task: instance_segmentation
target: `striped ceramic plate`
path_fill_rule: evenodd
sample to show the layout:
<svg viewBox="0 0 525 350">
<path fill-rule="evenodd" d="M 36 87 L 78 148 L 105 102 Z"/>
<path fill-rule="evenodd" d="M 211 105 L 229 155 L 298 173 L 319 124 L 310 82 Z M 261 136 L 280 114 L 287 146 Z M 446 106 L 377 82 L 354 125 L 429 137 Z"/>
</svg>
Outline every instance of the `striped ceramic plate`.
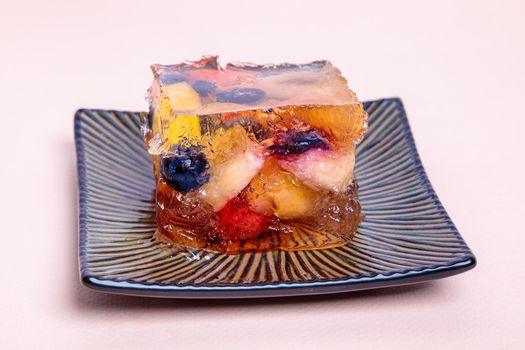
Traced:
<svg viewBox="0 0 525 350">
<path fill-rule="evenodd" d="M 195 250 L 175 250 L 151 238 L 156 228 L 153 203 L 154 185 L 150 157 L 145 151 L 137 113 L 99 110 L 78 110 L 75 123 L 80 199 L 80 270 L 84 285 L 103 291 L 136 295 L 189 298 L 219 298 L 276 296 L 329 293 L 390 286 L 419 282 L 453 275 L 475 267 L 475 259 L 442 206 L 427 177 L 418 156 L 401 101 L 397 99 L 385 99 L 364 103 L 369 115 L 369 132 L 357 150 L 356 176 L 360 185 L 359 197 L 366 217 L 354 239 L 343 247 L 315 251 L 248 253 L 240 255 L 227 255 Z"/>
</svg>

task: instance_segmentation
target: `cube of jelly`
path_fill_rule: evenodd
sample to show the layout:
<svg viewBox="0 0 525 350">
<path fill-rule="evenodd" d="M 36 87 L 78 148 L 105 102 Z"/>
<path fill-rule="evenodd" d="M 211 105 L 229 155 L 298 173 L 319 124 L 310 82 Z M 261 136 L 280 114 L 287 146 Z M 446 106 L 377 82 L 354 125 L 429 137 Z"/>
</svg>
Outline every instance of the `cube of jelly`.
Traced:
<svg viewBox="0 0 525 350">
<path fill-rule="evenodd" d="M 200 61 L 171 65 L 153 65 L 154 80 L 149 92 L 150 112 L 144 126 L 146 140 L 154 161 L 154 170 L 157 181 L 156 197 L 157 237 L 180 247 L 190 247 L 234 254 L 249 251 L 318 249 L 343 245 L 351 239 L 363 217 L 357 197 L 357 186 L 354 176 L 355 145 L 362 139 L 367 129 L 367 114 L 339 71 L 327 61 L 318 61 L 307 64 L 256 65 L 252 64 L 229 64 L 221 69 L 215 57 L 204 57 Z"/>
</svg>

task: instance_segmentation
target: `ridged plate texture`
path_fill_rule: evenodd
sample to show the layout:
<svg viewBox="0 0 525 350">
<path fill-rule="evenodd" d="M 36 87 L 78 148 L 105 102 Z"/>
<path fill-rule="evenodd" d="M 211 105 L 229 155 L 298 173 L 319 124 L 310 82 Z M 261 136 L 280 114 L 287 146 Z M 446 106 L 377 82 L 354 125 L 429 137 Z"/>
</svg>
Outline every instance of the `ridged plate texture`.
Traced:
<svg viewBox="0 0 525 350">
<path fill-rule="evenodd" d="M 331 249 L 293 252 L 276 251 L 235 255 L 227 255 L 195 250 L 176 250 L 151 238 L 156 228 L 153 196 L 155 187 L 150 157 L 145 149 L 141 134 L 138 113 L 98 110 L 78 110 L 75 120 L 80 202 L 80 262 L 82 279 L 86 285 L 103 291 L 138 295 L 195 298 L 254 297 L 328 293 L 412 283 L 455 274 L 473 268 L 476 260 L 445 211 L 429 182 L 418 156 L 403 107 L 399 99 L 385 99 L 364 103 L 369 115 L 369 131 L 357 151 L 356 174 L 359 185 L 359 198 L 366 216 L 355 238 L 345 246 Z"/>
</svg>

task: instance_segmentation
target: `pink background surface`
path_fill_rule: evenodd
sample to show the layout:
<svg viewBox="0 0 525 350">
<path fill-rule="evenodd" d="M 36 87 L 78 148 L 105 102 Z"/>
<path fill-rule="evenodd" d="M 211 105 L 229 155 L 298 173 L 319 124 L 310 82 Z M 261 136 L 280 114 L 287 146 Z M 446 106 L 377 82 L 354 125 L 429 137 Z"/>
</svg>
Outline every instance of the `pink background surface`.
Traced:
<svg viewBox="0 0 525 350">
<path fill-rule="evenodd" d="M 525 2 L 513 1 L 383 1 L 379 2 L 275 1 L 166 2 L 132 7 L 130 2 L 90 1 L 81 3 L 52 0 L 39 2 L 11 1 L 0 4 L 0 98 L 2 102 L 1 179 L 2 247 L 1 251 L 0 326 L 2 348 L 81 349 L 247 348 L 252 349 L 345 347 L 407 349 L 468 349 L 523 348 L 525 339 L 524 224 L 524 160 Z M 362 100 L 400 95 L 405 104 L 423 162 L 439 195 L 459 229 L 479 259 L 478 268 L 460 276 L 421 285 L 332 296 L 250 301 L 178 301 L 103 295 L 80 286 L 77 269 L 77 213 L 75 156 L 73 141 L 73 113 L 80 107 L 144 110 L 144 92 L 151 80 L 149 65 L 154 62 L 169 63 L 198 58 L 205 53 L 220 53 L 223 64 L 231 60 L 263 62 L 304 62 L 325 57 L 341 68 Z"/>
</svg>

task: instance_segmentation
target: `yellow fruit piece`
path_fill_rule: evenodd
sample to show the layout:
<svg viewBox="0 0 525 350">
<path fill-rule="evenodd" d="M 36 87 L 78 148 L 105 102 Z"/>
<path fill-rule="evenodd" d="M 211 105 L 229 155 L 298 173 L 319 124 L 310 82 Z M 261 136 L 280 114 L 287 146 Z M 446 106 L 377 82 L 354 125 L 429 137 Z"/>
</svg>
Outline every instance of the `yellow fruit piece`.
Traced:
<svg viewBox="0 0 525 350">
<path fill-rule="evenodd" d="M 172 122 L 168 124 L 165 133 L 165 138 L 169 145 L 173 145 L 181 143 L 195 144 L 200 140 L 201 136 L 201 130 L 199 117 L 195 115 L 183 115 L 179 114 L 175 116 Z"/>
<path fill-rule="evenodd" d="M 255 211 L 267 215 L 275 215 L 282 219 L 292 219 L 310 216 L 313 211 L 317 198 L 317 193 L 303 185 L 294 175 L 280 169 L 274 161 L 268 160 L 261 172 L 251 180 L 247 193 L 247 197 L 251 208 Z"/>
<path fill-rule="evenodd" d="M 213 135 L 209 137 L 209 141 L 207 142 L 210 147 L 207 147 L 206 151 L 207 159 L 212 163 L 220 163 L 245 152 L 249 141 L 248 135 L 245 129 L 241 125 L 236 125 L 227 129 L 221 128 L 216 131 Z"/>
<path fill-rule="evenodd" d="M 171 107 L 170 100 L 166 97 L 162 97 L 159 101 L 159 114 L 161 118 L 163 121 L 167 121 L 170 119 L 171 115 Z"/>
<path fill-rule="evenodd" d="M 275 111 L 285 119 L 294 118 L 305 121 L 314 128 L 325 131 L 331 138 L 338 143 L 347 145 L 359 142 L 367 131 L 367 115 L 361 103 L 354 104 L 327 106 L 314 105 L 306 106 L 292 106 L 286 109 L 275 108 Z"/>
<path fill-rule="evenodd" d="M 200 96 L 198 94 L 188 83 L 184 82 L 177 83 L 168 85 L 163 85 L 161 88 L 161 95 L 165 96 L 169 101 L 170 109 L 175 112 L 179 111 L 189 111 L 199 109 L 201 106 Z M 163 102 L 161 98 L 161 115 L 165 116 L 163 109 L 162 102 Z"/>
<path fill-rule="evenodd" d="M 153 112 L 152 131 L 154 135 L 161 133 L 162 128 L 162 124 L 164 123 L 168 124 L 171 118 L 171 108 L 169 100 L 165 97 L 159 99 L 159 102 L 157 108 L 155 108 Z"/>
</svg>

